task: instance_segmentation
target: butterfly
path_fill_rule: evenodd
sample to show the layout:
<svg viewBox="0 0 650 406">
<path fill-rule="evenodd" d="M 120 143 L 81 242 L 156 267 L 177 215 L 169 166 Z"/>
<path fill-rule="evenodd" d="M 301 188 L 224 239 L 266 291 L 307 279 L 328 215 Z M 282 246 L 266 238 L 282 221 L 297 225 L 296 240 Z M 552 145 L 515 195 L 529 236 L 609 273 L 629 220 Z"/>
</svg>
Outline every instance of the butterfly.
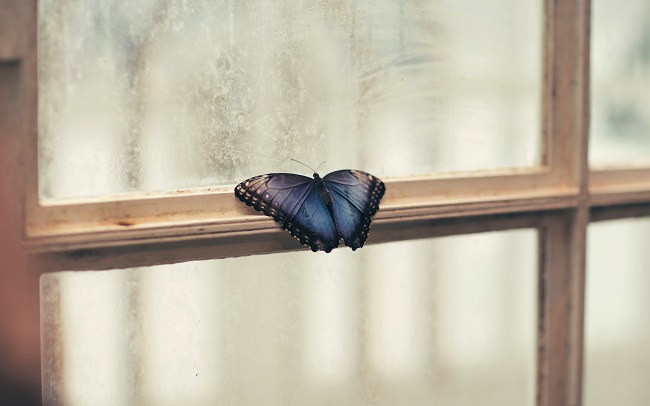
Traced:
<svg viewBox="0 0 650 406">
<path fill-rule="evenodd" d="M 272 217 L 304 245 L 310 247 L 312 251 L 322 250 L 328 253 L 339 245 L 340 238 L 353 250 L 363 247 L 367 238 L 372 218 L 378 209 L 379 202 L 385 192 L 385 185 L 381 180 L 363 171 L 347 169 L 332 172 L 321 178 L 317 172 L 313 172 L 313 179 L 306 176 L 287 173 L 276 173 L 260 175 L 248 179 L 235 186 L 235 195 L 243 202 L 257 210 Z"/>
</svg>

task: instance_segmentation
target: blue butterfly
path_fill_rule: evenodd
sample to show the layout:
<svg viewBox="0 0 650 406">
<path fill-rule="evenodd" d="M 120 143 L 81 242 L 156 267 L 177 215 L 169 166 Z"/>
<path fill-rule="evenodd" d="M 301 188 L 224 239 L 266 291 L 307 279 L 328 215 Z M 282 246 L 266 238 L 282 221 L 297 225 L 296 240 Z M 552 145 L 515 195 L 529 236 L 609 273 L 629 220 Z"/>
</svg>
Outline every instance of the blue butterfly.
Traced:
<svg viewBox="0 0 650 406">
<path fill-rule="evenodd" d="M 257 210 L 272 217 L 304 245 L 310 247 L 312 251 L 322 250 L 328 253 L 339 245 L 340 238 L 353 250 L 363 247 L 368 235 L 372 217 L 378 209 L 379 202 L 385 191 L 384 183 L 379 179 L 365 172 L 357 170 L 338 170 L 321 178 L 314 170 L 313 179 L 298 174 L 280 173 L 259 175 L 246 180 L 236 186 L 235 195 L 243 202 Z"/>
</svg>

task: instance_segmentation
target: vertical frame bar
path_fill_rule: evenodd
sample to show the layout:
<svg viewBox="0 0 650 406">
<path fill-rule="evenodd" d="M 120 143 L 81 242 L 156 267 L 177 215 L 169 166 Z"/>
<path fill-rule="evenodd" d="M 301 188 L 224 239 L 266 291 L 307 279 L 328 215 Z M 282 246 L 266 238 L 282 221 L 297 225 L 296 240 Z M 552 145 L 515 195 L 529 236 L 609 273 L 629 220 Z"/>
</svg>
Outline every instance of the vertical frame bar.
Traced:
<svg viewBox="0 0 650 406">
<path fill-rule="evenodd" d="M 557 185 L 581 190 L 586 180 L 587 139 L 588 113 L 589 104 L 588 95 L 589 74 L 588 67 L 589 48 L 588 43 L 589 20 L 588 9 L 591 0 L 549 0 L 547 4 L 546 69 L 547 74 L 545 94 L 545 102 L 546 126 L 548 134 L 548 163 Z"/>
<path fill-rule="evenodd" d="M 550 132 L 549 167 L 560 185 L 578 190 L 578 205 L 573 209 L 550 215 L 540 230 L 540 320 L 538 386 L 538 405 L 544 406 L 559 405 L 580 405 L 582 401 L 582 380 L 586 233 L 589 220 L 588 165 L 590 0 L 552 0 L 547 3 L 549 32 L 547 36 L 549 54 L 550 77 L 547 102 L 547 124 Z"/>
<path fill-rule="evenodd" d="M 540 248 L 541 256 L 539 308 L 540 319 L 539 330 L 538 405 L 546 406 L 557 405 L 580 405 L 582 389 L 583 326 L 584 312 L 584 280 L 586 237 L 586 228 L 588 220 L 588 212 L 579 208 L 549 215 L 540 231 Z"/>
<path fill-rule="evenodd" d="M 26 241 L 28 221 L 38 213 L 40 208 L 38 177 L 38 62 L 37 34 L 38 20 L 38 0 L 27 0 L 20 3 L 22 11 L 25 17 L 25 23 L 22 27 L 23 31 L 24 45 L 22 49 L 22 62 L 23 66 L 21 79 L 23 103 L 23 135 L 26 141 L 22 143 L 21 155 L 23 158 L 23 200 L 24 204 L 23 221 L 23 239 Z"/>
<path fill-rule="evenodd" d="M 42 390 L 42 401 L 43 405 L 53 406 L 65 404 L 65 375 L 64 364 L 60 361 L 64 358 L 63 351 L 63 335 L 64 327 L 61 320 L 57 319 L 61 306 L 60 299 L 61 295 L 59 279 L 55 276 L 48 275 L 40 278 L 41 304 L 41 368 Z"/>
<path fill-rule="evenodd" d="M 26 117 L 35 114 L 35 106 L 27 102 L 29 82 L 35 92 L 36 78 L 35 60 L 30 61 L 26 54 L 30 52 L 29 42 L 36 39 L 36 1 L 22 1 L 0 0 L 0 287 L 0 305 L 4 309 L 3 322 L 7 321 L 3 334 L 5 349 L 11 352 L 6 361 L 7 368 L 11 368 L 10 389 L 16 397 L 28 402 L 37 402 L 41 395 L 40 331 L 38 274 L 32 271 L 22 246 L 25 230 L 25 220 L 24 195 L 26 179 L 25 172 L 30 157 L 25 157 L 23 147 L 27 139 L 26 129 L 29 124 Z"/>
</svg>

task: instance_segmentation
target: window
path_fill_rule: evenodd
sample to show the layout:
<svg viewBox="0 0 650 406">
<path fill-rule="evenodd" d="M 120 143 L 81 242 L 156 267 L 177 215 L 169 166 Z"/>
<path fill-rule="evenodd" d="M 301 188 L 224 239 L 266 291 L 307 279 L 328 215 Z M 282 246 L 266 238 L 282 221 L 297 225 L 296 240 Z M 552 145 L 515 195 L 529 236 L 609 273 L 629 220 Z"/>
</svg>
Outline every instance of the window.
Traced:
<svg viewBox="0 0 650 406">
<path fill-rule="evenodd" d="M 641 86 L 648 81 L 641 52 L 628 63 L 641 73 L 619 89 L 608 84 L 617 73 L 603 72 L 600 41 L 606 0 L 585 0 L 526 3 L 506 0 L 485 7 L 468 2 L 407 2 L 282 5 L 242 2 L 141 2 L 123 7 L 110 0 L 73 5 L 65 1 L 22 2 L 12 13 L 27 16 L 1 55 L 23 80 L 14 98 L 22 101 L 25 172 L 25 243 L 41 276 L 44 397 L 46 403 L 173 403 L 191 393 L 196 404 L 217 399 L 256 405 L 262 399 L 279 404 L 310 398 L 339 404 L 471 403 L 478 397 L 494 404 L 579 404 L 599 376 L 582 381 L 584 334 L 587 231 L 589 222 L 650 215 L 650 170 L 640 151 L 647 147 Z M 386 181 L 387 190 L 367 245 L 360 253 L 339 249 L 328 255 L 295 252 L 301 247 L 271 220 L 251 212 L 232 197 L 233 182 L 257 173 L 295 170 L 286 163 L 288 157 L 367 169 Z M 599 138 L 617 145 L 618 133 L 636 138 L 634 165 L 605 148 Z M 500 323 L 487 327 L 475 315 L 479 310 Z M 608 108 L 608 91 L 626 94 Z M 634 49 L 645 49 L 642 22 Z M 178 325 L 170 325 L 164 315 L 179 314 Z M 101 342 L 111 358 L 92 351 Z M 184 343 L 177 353 L 169 343 Z"/>
</svg>

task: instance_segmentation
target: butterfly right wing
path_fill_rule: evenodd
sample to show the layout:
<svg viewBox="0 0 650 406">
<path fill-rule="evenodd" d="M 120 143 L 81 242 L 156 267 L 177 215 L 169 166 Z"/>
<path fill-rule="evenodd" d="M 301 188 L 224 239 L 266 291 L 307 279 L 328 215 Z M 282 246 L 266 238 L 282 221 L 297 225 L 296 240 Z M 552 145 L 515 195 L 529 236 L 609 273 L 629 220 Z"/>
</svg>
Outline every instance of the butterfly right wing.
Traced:
<svg viewBox="0 0 650 406">
<path fill-rule="evenodd" d="M 300 175 L 284 173 L 259 175 L 246 180 L 235 187 L 235 195 L 242 201 L 256 210 L 274 218 L 279 223 L 304 245 L 308 246 L 314 251 L 322 250 L 328 252 L 339 245 L 339 238 L 334 223 L 320 194 L 313 179 Z"/>
<path fill-rule="evenodd" d="M 365 172 L 357 170 L 339 170 L 326 175 L 323 180 L 332 197 L 333 218 L 339 234 L 347 245 L 353 250 L 363 247 L 368 235 L 372 218 L 378 209 L 380 201 L 385 191 L 385 186 L 381 180 Z"/>
</svg>

